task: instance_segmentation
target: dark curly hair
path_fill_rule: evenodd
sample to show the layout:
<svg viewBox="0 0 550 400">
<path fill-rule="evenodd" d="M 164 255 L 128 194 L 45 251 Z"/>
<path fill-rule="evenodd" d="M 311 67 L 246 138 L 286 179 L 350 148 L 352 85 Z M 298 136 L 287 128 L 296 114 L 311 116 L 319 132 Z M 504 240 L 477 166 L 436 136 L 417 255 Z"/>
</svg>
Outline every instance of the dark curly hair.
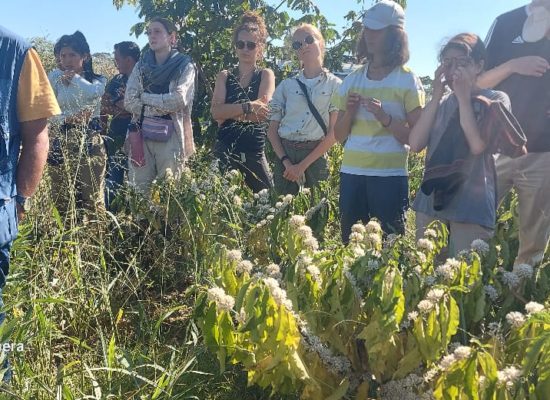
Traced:
<svg viewBox="0 0 550 400">
<path fill-rule="evenodd" d="M 268 35 L 265 23 L 263 17 L 256 12 L 250 11 L 246 11 L 242 17 L 238 25 L 234 28 L 232 37 L 233 45 L 235 45 L 238 39 L 238 35 L 241 31 L 245 31 L 250 33 L 254 33 L 257 35 L 260 47 L 264 48 Z"/>
<path fill-rule="evenodd" d="M 385 28 L 385 35 L 383 57 L 383 66 L 394 67 L 401 66 L 407 63 L 410 57 L 408 42 L 408 37 L 406 33 L 402 28 L 395 26 L 389 26 Z M 372 60 L 372 55 L 368 49 L 363 29 L 356 49 L 357 59 L 361 64 Z"/>
</svg>

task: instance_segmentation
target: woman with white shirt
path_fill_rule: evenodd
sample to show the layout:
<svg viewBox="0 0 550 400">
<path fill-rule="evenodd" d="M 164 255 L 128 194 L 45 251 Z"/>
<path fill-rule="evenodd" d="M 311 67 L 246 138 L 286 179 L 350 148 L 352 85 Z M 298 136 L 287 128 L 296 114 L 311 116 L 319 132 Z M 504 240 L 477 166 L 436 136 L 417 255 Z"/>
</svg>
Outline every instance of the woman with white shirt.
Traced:
<svg viewBox="0 0 550 400">
<path fill-rule="evenodd" d="M 56 44 L 62 69 L 56 69 L 49 74 L 49 79 L 63 114 L 54 118 L 53 142 L 48 157 L 52 197 L 59 211 L 65 213 L 72 202 L 89 210 L 102 210 L 104 206 L 104 181 L 106 157 L 103 140 L 100 133 L 99 118 L 100 100 L 105 88 L 106 78 L 94 72 L 89 45 L 81 32 L 77 31 L 73 34 L 62 36 Z"/>
<path fill-rule="evenodd" d="M 193 101 L 195 78 L 195 68 L 190 57 L 179 52 L 176 48 L 176 27 L 172 22 L 164 18 L 154 18 L 149 23 L 147 30 L 149 49 L 135 66 L 127 82 L 124 105 L 127 110 L 133 114 L 133 122 L 141 125 L 140 136 L 141 146 L 131 147 L 136 141 L 128 140 L 130 147 L 129 182 L 140 192 L 148 196 L 153 179 L 164 176 L 167 170 L 171 170 L 176 179 L 183 169 L 184 160 L 194 152 L 193 134 L 190 121 L 190 113 Z M 139 150 L 140 156 L 136 156 Z"/>
<path fill-rule="evenodd" d="M 297 76 L 286 79 L 279 84 L 270 103 L 270 122 L 267 136 L 278 158 L 274 166 L 274 183 L 276 191 L 281 194 L 297 193 L 300 186 L 315 187 L 329 176 L 325 154 L 335 142 L 334 127 L 338 114 L 337 108 L 331 105 L 331 97 L 339 88 L 341 80 L 323 67 L 325 48 L 323 36 L 315 26 L 308 24 L 302 24 L 294 30 L 292 47 L 296 52 L 303 68 Z"/>
</svg>

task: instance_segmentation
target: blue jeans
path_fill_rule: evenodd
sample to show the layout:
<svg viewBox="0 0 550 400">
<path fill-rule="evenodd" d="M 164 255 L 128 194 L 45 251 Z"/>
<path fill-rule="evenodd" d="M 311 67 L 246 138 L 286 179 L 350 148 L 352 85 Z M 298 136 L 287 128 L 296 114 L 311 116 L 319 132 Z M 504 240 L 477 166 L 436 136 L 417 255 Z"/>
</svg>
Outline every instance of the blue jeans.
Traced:
<svg viewBox="0 0 550 400">
<path fill-rule="evenodd" d="M 108 155 L 107 162 L 106 180 L 105 201 L 107 209 L 111 209 L 111 205 L 118 192 L 121 188 L 123 186 L 125 173 L 127 172 L 127 162 L 128 164 L 127 156 L 119 152 Z"/>
<path fill-rule="evenodd" d="M 408 176 L 395 176 L 385 177 L 356 175 L 340 173 L 340 195 L 339 204 L 341 220 L 341 233 L 343 243 L 348 243 L 352 225 L 360 220 L 365 224 L 372 218 L 376 218 L 380 223 L 385 234 L 394 233 L 404 234 L 405 224 L 405 212 L 408 207 Z"/>
</svg>

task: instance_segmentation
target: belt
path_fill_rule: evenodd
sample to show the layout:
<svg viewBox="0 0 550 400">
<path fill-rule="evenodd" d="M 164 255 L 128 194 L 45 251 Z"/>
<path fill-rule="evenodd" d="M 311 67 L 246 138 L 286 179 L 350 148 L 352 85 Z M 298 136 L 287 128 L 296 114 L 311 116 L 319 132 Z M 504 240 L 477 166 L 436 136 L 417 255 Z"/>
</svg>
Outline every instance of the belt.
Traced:
<svg viewBox="0 0 550 400">
<path fill-rule="evenodd" d="M 282 138 L 281 139 L 281 143 L 285 146 L 296 149 L 311 149 L 315 148 L 318 144 L 322 142 L 322 139 L 317 140 L 313 141 L 294 141 Z"/>
</svg>

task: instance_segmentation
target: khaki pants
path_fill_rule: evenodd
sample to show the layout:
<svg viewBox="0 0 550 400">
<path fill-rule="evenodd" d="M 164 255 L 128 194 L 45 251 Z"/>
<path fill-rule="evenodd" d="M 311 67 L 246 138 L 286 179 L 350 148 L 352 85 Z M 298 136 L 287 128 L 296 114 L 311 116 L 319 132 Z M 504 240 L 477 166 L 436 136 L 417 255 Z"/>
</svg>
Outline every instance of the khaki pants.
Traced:
<svg viewBox="0 0 550 400">
<path fill-rule="evenodd" d="M 514 159 L 500 154 L 496 161 L 497 179 L 497 192 L 500 202 L 512 187 L 517 191 L 519 203 L 519 220 L 520 226 L 518 255 L 514 264 L 526 263 L 534 266 L 541 262 L 550 237 L 550 151 L 541 153 L 531 153 Z"/>
<path fill-rule="evenodd" d="M 317 187 L 322 180 L 326 180 L 329 176 L 327 158 L 323 156 L 313 162 L 305 171 L 305 182 L 304 186 L 310 188 Z M 290 181 L 283 177 L 285 168 L 282 162 L 277 159 L 274 164 L 273 177 L 274 185 L 275 189 L 278 194 L 297 194 L 299 190 L 298 183 Z M 282 140 L 282 144 L 286 154 L 293 164 L 297 164 L 301 161 L 306 158 L 309 153 L 317 146 L 319 142 L 312 142 L 300 143 L 301 148 L 297 148 L 287 142 L 289 141 Z"/>
<path fill-rule="evenodd" d="M 440 221 L 446 224 L 449 230 L 449 241 L 447 253 L 449 257 L 454 257 L 462 250 L 469 249 L 472 242 L 477 239 L 482 239 L 486 241 L 492 238 L 494 231 L 491 229 L 476 224 L 462 223 L 444 220 Z M 427 226 L 437 219 L 421 212 L 416 212 L 416 238 L 417 240 L 423 237 Z"/>
<path fill-rule="evenodd" d="M 58 165 L 50 165 L 48 169 L 51 181 L 51 192 L 53 201 L 60 213 L 66 213 L 72 205 L 79 206 L 95 212 L 104 210 L 104 183 L 106 164 L 106 153 L 103 140 L 99 132 L 86 132 L 86 128 L 76 127 L 54 133 L 53 140 L 57 141 L 56 145 L 62 154 L 62 162 Z"/>
<path fill-rule="evenodd" d="M 175 131 L 167 142 L 158 142 L 144 139 L 144 145 L 145 165 L 142 167 L 137 167 L 129 160 L 129 181 L 135 187 L 137 191 L 149 197 L 152 182 L 156 179 L 164 177 L 167 169 L 171 170 L 176 180 L 183 170 L 184 162 L 184 154 L 183 147 Z"/>
</svg>

